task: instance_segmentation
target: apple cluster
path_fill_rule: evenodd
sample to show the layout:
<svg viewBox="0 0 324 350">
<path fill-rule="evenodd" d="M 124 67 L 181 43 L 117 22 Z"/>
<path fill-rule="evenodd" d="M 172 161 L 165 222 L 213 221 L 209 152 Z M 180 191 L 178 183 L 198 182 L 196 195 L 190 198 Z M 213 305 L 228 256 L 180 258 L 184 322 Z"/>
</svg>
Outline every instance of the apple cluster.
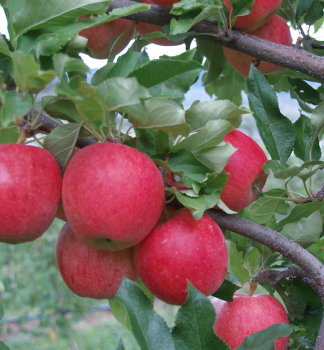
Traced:
<svg viewBox="0 0 324 350">
<path fill-rule="evenodd" d="M 56 245 L 56 257 L 58 268 L 65 283 L 78 296 L 99 299 L 111 299 L 115 297 L 124 276 L 134 281 L 140 278 L 149 290 L 160 299 L 169 304 L 182 305 L 186 300 L 188 294 L 187 279 L 205 296 L 213 294 L 221 285 L 226 277 L 228 265 L 228 254 L 224 236 L 218 225 L 206 214 L 199 220 L 195 220 L 188 209 L 168 210 L 169 216 L 167 221 L 162 214 L 165 196 L 163 179 L 156 165 L 149 157 L 135 149 L 119 144 L 107 142 L 90 145 L 75 153 L 67 166 L 62 180 L 60 170 L 53 156 L 45 150 L 34 146 L 15 144 L 0 145 L 0 192 L 2 200 L 6 205 L 0 206 L 0 241 L 13 244 L 34 240 L 44 233 L 54 219 L 61 200 L 67 220 L 60 233 Z M 262 167 L 266 160 L 265 154 L 255 141 L 240 131 L 234 130 L 224 139 L 237 149 L 224 169 L 230 176 L 221 198 L 232 210 L 240 210 L 253 202 L 263 187 L 267 177 Z M 245 297 L 237 294 L 233 303 L 213 300 L 218 314 L 214 332 L 225 340 L 233 350 L 247 335 L 278 322 L 288 322 L 285 311 L 277 300 L 268 296 Z M 235 314 L 236 304 L 240 306 L 255 300 L 259 308 L 273 313 L 266 324 L 258 321 L 257 312 L 248 323 L 249 327 L 242 329 L 242 336 L 238 340 L 226 330 Z M 275 350 L 286 349 L 287 340 L 279 340 Z M 237 325 L 245 323 L 239 320 Z M 275 309 L 280 309 L 278 316 Z M 260 306 L 261 301 L 266 304 Z"/>
</svg>

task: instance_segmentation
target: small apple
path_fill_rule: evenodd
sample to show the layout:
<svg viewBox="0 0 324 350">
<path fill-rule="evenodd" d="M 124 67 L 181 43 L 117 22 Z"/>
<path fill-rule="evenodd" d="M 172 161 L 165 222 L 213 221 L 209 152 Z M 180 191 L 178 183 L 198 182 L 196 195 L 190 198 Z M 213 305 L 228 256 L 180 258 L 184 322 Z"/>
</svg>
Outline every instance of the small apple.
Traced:
<svg viewBox="0 0 324 350">
<path fill-rule="evenodd" d="M 248 206 L 257 199 L 258 196 L 265 184 L 268 176 L 262 168 L 267 159 L 266 155 L 259 145 L 251 138 L 238 130 L 234 130 L 225 136 L 224 142 L 229 142 L 237 151 L 233 154 L 231 156 L 227 164 L 224 168 L 225 172 L 230 174 L 229 178 L 224 189 L 223 190 L 220 198 L 231 210 L 238 211 Z"/>
<path fill-rule="evenodd" d="M 2 204 L 0 208 L 0 242 L 15 244 L 34 240 L 41 236 L 47 229 L 53 221 L 61 199 L 61 191 L 62 179 L 59 167 L 55 159 L 50 153 L 43 149 L 38 147 L 21 144 L 2 144 L 0 147 L 0 196 Z"/>
<path fill-rule="evenodd" d="M 254 4 L 252 5 L 252 9 L 251 13 L 245 16 L 241 16 L 236 19 L 234 23 L 233 28 L 239 29 L 247 32 L 254 31 L 268 20 L 269 20 L 271 16 L 275 14 L 280 8 L 282 0 L 255 0 Z M 224 0 L 224 3 L 227 7 L 230 12 L 232 8 L 228 0 Z"/>
<path fill-rule="evenodd" d="M 164 204 L 164 185 L 162 177 L 158 169 L 152 160 L 144 154 L 132 148 L 123 145 L 105 142 L 91 145 L 84 148 L 74 155 L 66 169 L 63 180 L 62 202 L 67 219 L 78 238 L 85 244 L 97 249 L 121 250 L 139 243 L 155 226 L 162 212 Z"/>
<path fill-rule="evenodd" d="M 214 325 L 214 330 L 215 334 L 224 340 L 232 350 L 240 346 L 247 336 L 259 331 L 265 329 L 271 325 L 278 323 L 289 323 L 286 311 L 280 302 L 272 296 L 264 294 L 256 294 L 252 296 L 245 294 L 235 293 L 233 302 L 228 302 L 215 298 L 211 301 L 216 310 L 216 321 Z M 289 337 L 285 337 L 277 340 L 275 344 L 275 350 L 287 350 L 289 341 Z"/>
<path fill-rule="evenodd" d="M 225 187 L 222 191 L 220 199 L 233 211 L 238 211 L 248 206 L 257 199 L 265 184 L 267 179 L 267 175 L 262 168 L 267 159 L 266 155 L 259 145 L 250 137 L 238 130 L 234 130 L 225 136 L 224 141 L 230 143 L 233 147 L 237 149 L 235 153 L 231 155 L 227 164 L 224 168 L 224 171 L 230 175 Z M 185 185 L 177 182 L 172 177 L 171 173 L 168 171 L 166 175 L 165 180 L 169 185 L 175 187 L 177 190 L 188 189 Z M 216 205 L 215 209 L 219 209 Z"/>
<path fill-rule="evenodd" d="M 279 16 L 274 15 L 265 23 L 262 26 L 251 32 L 249 34 L 253 35 L 272 42 L 287 46 L 292 46 L 292 39 L 289 27 L 284 19 Z M 245 77 L 248 77 L 252 61 L 256 59 L 253 57 L 237 51 L 223 47 L 224 53 L 228 61 L 235 70 Z M 279 72 L 285 68 L 268 62 L 262 61 L 256 67 L 259 71 L 265 75 L 274 74 Z"/>
<path fill-rule="evenodd" d="M 102 59 L 106 59 L 119 53 L 128 45 L 133 36 L 134 28 L 130 28 L 134 25 L 134 22 L 122 18 L 118 18 L 118 19 L 93 27 L 81 30 L 78 34 L 88 39 L 87 46 L 89 51 L 89 55 L 94 58 Z M 112 51 L 111 53 L 109 45 L 111 41 L 118 38 L 113 47 Z M 79 18 L 79 22 L 80 21 L 90 18 L 90 14 Z"/>
<path fill-rule="evenodd" d="M 69 288 L 77 295 L 81 297 L 87 297 L 97 299 L 114 299 L 124 276 L 134 281 L 138 280 L 138 274 L 135 268 L 133 257 L 133 248 L 130 248 L 116 252 L 96 249 L 86 246 L 76 237 L 68 223 L 63 226 L 58 238 L 56 248 L 56 259 L 59 270 L 63 279 Z"/>
<path fill-rule="evenodd" d="M 138 24 L 138 33 L 142 36 L 153 33 L 153 32 L 157 32 L 161 31 L 161 26 L 154 25 L 146 23 L 140 22 Z M 149 42 L 153 43 L 157 45 L 166 46 L 173 46 L 180 45 L 184 43 L 183 41 L 179 42 L 173 42 L 164 37 L 160 37 L 162 38 L 151 38 L 145 39 Z M 141 3 L 149 4 L 153 5 L 155 4 L 153 1 L 149 0 L 142 0 Z"/>
<path fill-rule="evenodd" d="M 188 209 L 180 209 L 173 218 L 164 224 L 157 227 L 140 243 L 134 248 L 134 259 L 136 268 L 142 281 L 153 294 L 166 303 L 180 305 L 184 303 L 188 294 L 187 278 L 202 294 L 210 295 L 218 289 L 224 280 L 227 272 L 228 262 L 228 253 L 223 233 L 217 224 L 206 214 L 197 222 Z"/>
</svg>

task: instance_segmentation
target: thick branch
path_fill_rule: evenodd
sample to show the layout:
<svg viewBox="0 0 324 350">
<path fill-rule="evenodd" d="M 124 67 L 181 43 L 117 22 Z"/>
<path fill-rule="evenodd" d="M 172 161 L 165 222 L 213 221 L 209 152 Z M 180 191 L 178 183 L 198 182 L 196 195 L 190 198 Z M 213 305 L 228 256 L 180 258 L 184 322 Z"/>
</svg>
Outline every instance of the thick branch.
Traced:
<svg viewBox="0 0 324 350">
<path fill-rule="evenodd" d="M 303 50 L 274 43 L 268 41 L 237 30 L 232 30 L 231 35 L 225 35 L 225 33 L 220 33 L 218 29 L 218 25 L 207 21 L 202 21 L 193 26 L 191 30 L 201 34 L 195 36 L 201 39 L 215 43 L 241 52 L 252 56 L 260 60 L 270 62 L 280 66 L 302 72 L 309 76 L 324 82 L 324 63 L 323 58 Z M 139 12 L 126 17 L 124 17 L 136 22 L 142 22 L 162 26 L 170 23 L 171 19 L 176 17 L 169 14 L 169 10 L 152 4 L 151 10 Z M 126 7 L 136 4 L 135 2 L 128 0 L 114 0 L 110 6 L 109 11 L 119 8 Z M 213 34 L 214 36 L 207 36 L 202 34 Z"/>
</svg>

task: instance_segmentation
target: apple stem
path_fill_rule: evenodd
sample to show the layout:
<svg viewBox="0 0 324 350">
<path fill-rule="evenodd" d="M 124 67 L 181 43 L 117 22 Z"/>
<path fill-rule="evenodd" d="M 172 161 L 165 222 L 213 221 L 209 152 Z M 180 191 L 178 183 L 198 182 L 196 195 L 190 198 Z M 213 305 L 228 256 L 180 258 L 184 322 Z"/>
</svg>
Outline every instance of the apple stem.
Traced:
<svg viewBox="0 0 324 350">
<path fill-rule="evenodd" d="M 257 283 L 254 283 L 251 279 L 250 283 L 250 287 L 249 294 L 247 294 L 251 297 L 252 297 L 254 293 L 257 288 Z"/>
<path fill-rule="evenodd" d="M 25 131 L 21 130 L 19 134 L 19 137 L 17 141 L 17 144 L 24 144 L 27 138 L 27 135 Z"/>
</svg>

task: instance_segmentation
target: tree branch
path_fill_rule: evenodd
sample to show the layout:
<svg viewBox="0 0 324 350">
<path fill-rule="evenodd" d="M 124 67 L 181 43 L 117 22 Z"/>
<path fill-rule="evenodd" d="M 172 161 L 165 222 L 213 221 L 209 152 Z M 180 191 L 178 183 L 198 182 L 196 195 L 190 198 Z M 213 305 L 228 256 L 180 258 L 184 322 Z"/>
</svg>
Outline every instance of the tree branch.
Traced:
<svg viewBox="0 0 324 350">
<path fill-rule="evenodd" d="M 263 282 L 267 280 L 272 279 L 271 285 L 274 285 L 280 282 L 280 281 L 289 277 L 299 277 L 303 279 L 307 276 L 303 270 L 299 269 L 295 266 L 291 266 L 286 270 L 282 271 L 274 270 L 267 269 L 260 272 L 253 276 L 251 280 L 254 283 L 258 283 Z"/>
<path fill-rule="evenodd" d="M 212 42 L 249 55 L 263 61 L 267 61 L 280 66 L 304 73 L 309 76 L 318 80 L 324 83 L 324 61 L 322 58 L 304 50 L 273 43 L 250 34 L 232 29 L 230 36 L 224 32 L 219 32 L 217 23 L 212 23 L 205 20 L 194 25 L 191 30 L 201 34 L 196 35 L 197 38 Z M 156 5 L 151 5 L 151 10 L 139 12 L 125 17 L 130 20 L 137 22 L 142 22 L 161 26 L 169 24 L 171 19 L 176 17 L 169 14 L 169 9 L 163 8 Z M 108 12 L 118 8 L 129 7 L 137 3 L 129 0 L 114 0 L 109 7 Z M 208 36 L 202 34 L 212 34 L 215 36 Z"/>
</svg>

